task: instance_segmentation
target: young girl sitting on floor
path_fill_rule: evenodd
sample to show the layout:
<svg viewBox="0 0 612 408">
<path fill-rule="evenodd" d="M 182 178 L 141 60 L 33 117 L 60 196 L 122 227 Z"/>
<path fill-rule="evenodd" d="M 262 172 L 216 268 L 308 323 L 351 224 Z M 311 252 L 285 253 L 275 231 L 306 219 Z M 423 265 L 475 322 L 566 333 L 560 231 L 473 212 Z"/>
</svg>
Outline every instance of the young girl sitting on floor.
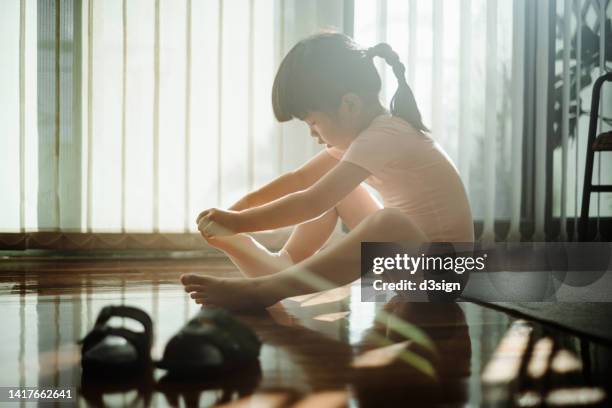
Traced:
<svg viewBox="0 0 612 408">
<path fill-rule="evenodd" d="M 428 135 L 412 92 L 405 79 L 405 67 L 388 44 L 382 43 L 368 49 L 361 49 L 350 37 L 337 33 L 323 33 L 306 38 L 294 46 L 281 63 L 273 85 L 272 100 L 275 116 L 281 123 L 297 117 L 310 127 L 311 135 L 328 146 L 299 169 L 284 175 L 258 190 L 249 194 L 227 210 L 213 208 L 203 211 L 197 219 L 200 232 L 209 244 L 225 252 L 246 277 L 242 278 L 219 278 L 186 273 L 180 280 L 197 303 L 212 304 L 234 309 L 270 306 L 282 299 L 349 283 L 360 277 L 360 245 L 364 241 L 472 242 L 474 237 L 472 216 L 465 190 L 455 166 L 439 145 Z M 398 88 L 391 102 L 390 115 L 379 102 L 381 81 L 373 61 L 374 56 L 383 58 L 392 68 L 398 82 Z M 284 248 L 276 254 L 270 252 L 246 233 L 283 227 L 296 225 Z M 350 231 L 345 237 L 322 248 L 335 227 L 339 216 Z M 384 209 L 361 184 L 365 181 L 377 190 L 383 198 Z"/>
</svg>

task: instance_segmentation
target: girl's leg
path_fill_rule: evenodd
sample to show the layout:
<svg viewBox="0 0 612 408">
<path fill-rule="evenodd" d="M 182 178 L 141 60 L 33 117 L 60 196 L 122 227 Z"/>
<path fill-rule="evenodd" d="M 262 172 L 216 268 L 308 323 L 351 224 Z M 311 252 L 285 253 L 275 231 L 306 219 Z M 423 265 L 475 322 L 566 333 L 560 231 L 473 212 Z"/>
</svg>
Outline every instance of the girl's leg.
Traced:
<svg viewBox="0 0 612 408">
<path fill-rule="evenodd" d="M 232 261 L 242 272 L 245 276 L 254 277 L 275 273 L 307 258 L 319 250 L 328 240 L 336 225 L 338 216 L 342 219 L 349 229 L 353 228 L 369 215 L 383 207 L 374 199 L 364 187 L 359 186 L 342 200 L 337 206 L 316 219 L 297 225 L 283 248 L 277 253 L 272 253 L 248 234 L 238 234 L 233 236 L 208 239 L 209 244 L 225 252 Z"/>
<path fill-rule="evenodd" d="M 322 248 L 327 241 L 336 224 L 335 219 L 329 231 L 320 231 L 317 224 L 310 227 L 303 224 L 297 227 L 283 248 L 283 250 L 289 254 L 294 263 L 300 262 L 309 257 Z M 349 229 L 352 230 L 368 216 L 383 208 L 381 204 L 377 202 L 363 186 L 359 186 L 335 206 L 335 212 Z M 302 225 L 307 227 L 300 229 Z"/>
<path fill-rule="evenodd" d="M 273 275 L 252 279 L 224 279 L 185 273 L 181 278 L 187 292 L 193 292 L 191 296 L 199 303 L 210 303 L 234 309 L 269 306 L 284 298 L 327 289 L 352 282 L 360 277 L 360 261 L 361 241 L 407 241 L 417 243 L 427 242 L 427 237 L 410 220 L 397 209 L 383 209 L 370 216 L 349 233 L 344 239 L 325 248 L 301 262 Z"/>
<path fill-rule="evenodd" d="M 298 225 L 294 229 L 288 241 L 296 249 L 294 253 L 287 251 L 287 244 L 278 252 L 271 252 L 251 236 L 247 234 L 238 234 L 231 236 L 206 239 L 208 243 L 212 246 L 223 251 L 246 277 L 256 277 L 278 272 L 289 267 L 300 259 L 295 256 L 300 256 L 304 253 L 313 253 L 321 247 L 331 234 L 337 222 L 337 214 L 335 209 L 331 209 L 320 217 Z"/>
</svg>

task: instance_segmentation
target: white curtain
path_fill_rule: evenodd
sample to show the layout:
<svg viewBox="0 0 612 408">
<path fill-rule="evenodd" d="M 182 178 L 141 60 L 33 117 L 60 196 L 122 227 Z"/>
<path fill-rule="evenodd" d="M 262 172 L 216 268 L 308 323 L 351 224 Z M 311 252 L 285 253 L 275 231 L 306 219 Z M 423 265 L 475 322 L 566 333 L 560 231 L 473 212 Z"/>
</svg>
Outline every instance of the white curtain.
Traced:
<svg viewBox="0 0 612 408">
<path fill-rule="evenodd" d="M 382 41 L 389 42 L 407 67 L 408 82 L 412 87 L 426 125 L 430 127 L 434 139 L 440 143 L 458 167 L 469 195 L 474 217 L 484 222 L 483 239 L 494 239 L 494 221 L 500 219 L 513 220 L 512 231 L 517 235 L 520 216 L 521 183 L 513 181 L 521 179 L 522 101 L 522 66 L 520 58 L 512 58 L 522 53 L 523 41 L 520 30 L 513 30 L 513 25 L 523 22 L 522 7 L 523 0 L 482 0 L 426 1 L 356 0 L 355 39 L 367 45 Z M 388 67 L 383 67 L 384 97 L 388 100 L 394 93 L 396 82 L 392 72 Z"/>
<path fill-rule="evenodd" d="M 2 1 L 0 5 L 0 184 L 0 231 L 20 231 L 37 228 L 36 216 L 37 208 L 36 196 L 37 192 L 37 87 L 36 62 L 37 56 L 36 35 L 37 31 L 36 10 L 19 1 Z"/>
<path fill-rule="evenodd" d="M 194 232 L 197 211 L 213 206 L 228 206 L 249 190 L 306 161 L 320 148 L 307 136 L 306 126 L 295 123 L 278 125 L 272 116 L 270 95 L 273 77 L 281 58 L 297 40 L 322 28 L 343 29 L 343 1 L 169 0 L 101 0 L 48 2 L 46 10 L 37 10 L 41 3 L 33 0 L 8 0 L 1 2 L 2 113 L 0 118 L 3 125 L 0 185 L 2 192 L 0 230 L 4 232 L 51 230 L 107 232 Z M 39 124 L 36 106 L 46 88 L 37 85 L 38 75 L 51 75 L 48 100 Z M 64 69 L 56 71 L 53 63 L 37 74 L 37 60 L 57 59 Z M 48 31 L 50 45 L 40 39 L 38 29 Z M 64 112 L 64 101 L 72 107 L 77 118 Z M 61 99 L 59 109 L 52 103 L 55 98 Z M 44 151 L 45 158 L 38 158 L 39 150 Z"/>
<path fill-rule="evenodd" d="M 467 189 L 475 218 L 483 223 L 481 240 L 544 239 L 548 182 L 553 184 L 552 214 L 562 220 L 561 238 L 567 236 L 566 223 L 579 210 L 586 134 L 584 114 L 572 135 L 567 125 L 570 114 L 564 109 L 562 143 L 553 150 L 553 181 L 547 180 L 546 166 L 549 106 L 551 75 L 567 72 L 567 58 L 550 71 L 549 49 L 568 50 L 571 36 L 577 35 L 580 24 L 589 24 L 601 34 L 601 47 L 605 47 L 605 26 L 576 17 L 578 8 L 590 3 L 599 15 L 611 14 L 609 1 L 557 0 L 557 12 L 564 22 L 561 41 L 551 41 L 549 31 L 556 18 L 549 13 L 552 0 L 422 0 L 354 0 L 354 21 L 345 21 L 347 0 L 254 0 L 113 0 L 61 1 L 7 0 L 0 2 L 0 122 L 3 131 L 0 141 L 0 232 L 52 230 L 86 232 L 194 232 L 194 216 L 203 208 L 229 205 L 247 191 L 304 162 L 318 150 L 301 123 L 276 124 L 272 116 L 270 98 L 272 79 L 280 59 L 297 40 L 322 28 L 353 26 L 355 39 L 366 47 L 385 40 L 399 53 L 427 125 L 457 165 Z M 397 86 L 391 70 L 379 65 L 384 84 L 382 96 L 386 104 Z M 592 214 L 611 215 L 612 205 L 605 198 L 592 200 Z M 534 233 L 522 237 L 520 227 L 527 206 Z M 493 228 L 500 219 L 510 225 L 501 237 Z M 579 92 L 583 106 L 589 105 L 590 89 Z M 537 20 L 535 33 L 525 29 L 531 19 Z M 602 182 L 610 171 L 602 165 Z M 526 43 L 534 47 L 532 55 L 525 51 Z M 609 68 L 602 59 L 600 72 Z"/>
<path fill-rule="evenodd" d="M 397 51 L 407 67 L 407 76 L 427 125 L 431 128 L 433 136 L 446 150 L 457 166 L 467 189 L 475 219 L 483 222 L 481 240 L 545 240 L 547 200 L 551 200 L 552 216 L 560 219 L 559 239 L 568 239 L 567 221 L 579 215 L 580 211 L 588 115 L 583 114 L 570 135 L 570 65 L 583 64 L 576 56 L 581 43 L 578 31 L 584 23 L 598 36 L 598 49 L 603 50 L 610 35 L 601 21 L 612 16 L 612 3 L 607 0 L 537 0 L 437 0 L 429 1 L 355 0 L 355 39 L 367 46 L 385 40 Z M 552 180 L 547 180 L 548 141 L 554 125 L 550 123 L 549 108 L 556 103 L 563 105 L 562 141 L 552 152 Z M 591 216 L 612 216 L 612 200 L 609 194 L 591 203 Z M 392 71 L 381 65 L 384 87 L 383 96 L 388 101 L 397 86 Z M 601 172 L 601 183 L 612 183 L 612 163 L 603 161 L 599 173 L 597 157 L 595 184 Z M 551 98 L 548 87 L 558 82 L 549 75 L 562 76 L 563 100 Z M 598 67 L 590 71 L 593 78 L 612 68 L 611 61 L 605 61 L 601 52 Z M 589 110 L 591 88 L 578 90 L 583 110 Z M 507 232 L 497 233 L 494 228 L 497 221 L 507 221 Z M 532 225 L 532 231 L 525 232 L 519 226 L 526 217 Z M 550 60 L 551 49 L 553 54 L 565 52 L 563 62 Z M 604 102 L 603 113 L 610 118 L 612 104 Z M 557 40 L 550 40 L 550 30 L 557 28 Z M 526 34 L 528 19 L 535 30 Z M 547 183 L 552 183 L 552 198 L 547 192 Z M 612 93 L 604 92 L 604 100 L 610 101 Z M 533 62 L 526 61 L 526 54 L 535 58 Z M 530 118 L 524 118 L 524 111 L 532 113 Z M 534 48 L 526 51 L 526 44 Z"/>
</svg>

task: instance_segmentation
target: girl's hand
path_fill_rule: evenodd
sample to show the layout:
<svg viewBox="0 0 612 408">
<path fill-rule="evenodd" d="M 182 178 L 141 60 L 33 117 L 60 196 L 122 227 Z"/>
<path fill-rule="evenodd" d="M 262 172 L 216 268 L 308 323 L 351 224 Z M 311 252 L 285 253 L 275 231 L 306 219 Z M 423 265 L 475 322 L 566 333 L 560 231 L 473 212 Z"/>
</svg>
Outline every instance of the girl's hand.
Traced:
<svg viewBox="0 0 612 408">
<path fill-rule="evenodd" d="M 233 235 L 239 232 L 238 217 L 238 212 L 234 211 L 226 211 L 214 208 L 210 208 L 200 213 L 197 219 L 198 228 L 202 236 L 207 239 L 219 236 L 226 236 Z"/>
</svg>

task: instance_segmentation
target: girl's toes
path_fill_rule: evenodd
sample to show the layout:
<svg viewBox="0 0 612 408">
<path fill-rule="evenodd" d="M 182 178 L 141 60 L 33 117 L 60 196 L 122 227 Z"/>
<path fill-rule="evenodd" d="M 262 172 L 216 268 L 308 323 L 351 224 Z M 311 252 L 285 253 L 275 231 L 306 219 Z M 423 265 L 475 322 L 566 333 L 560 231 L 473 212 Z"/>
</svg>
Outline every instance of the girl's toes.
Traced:
<svg viewBox="0 0 612 408">
<path fill-rule="evenodd" d="M 187 285 L 192 281 L 192 277 L 194 274 L 189 273 L 187 274 L 182 274 L 179 279 L 180 281 L 183 285 Z"/>
<path fill-rule="evenodd" d="M 209 282 L 209 280 L 207 277 L 192 273 L 186 273 L 188 274 L 183 274 L 180 278 L 180 280 L 183 285 L 201 285 L 205 284 Z"/>
<path fill-rule="evenodd" d="M 184 288 L 185 292 L 189 293 L 194 292 L 201 292 L 205 290 L 205 287 L 201 285 L 186 285 Z"/>
</svg>

